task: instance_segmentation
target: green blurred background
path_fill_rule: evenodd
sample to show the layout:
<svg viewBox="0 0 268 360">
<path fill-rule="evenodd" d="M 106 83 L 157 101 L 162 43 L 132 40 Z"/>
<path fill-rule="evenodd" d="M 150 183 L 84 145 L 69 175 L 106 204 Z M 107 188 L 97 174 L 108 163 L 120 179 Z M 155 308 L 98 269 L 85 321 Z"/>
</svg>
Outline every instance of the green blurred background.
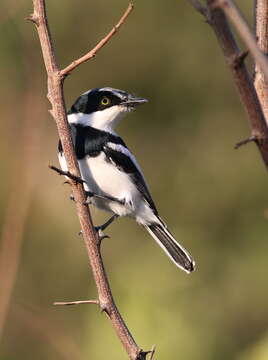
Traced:
<svg viewBox="0 0 268 360">
<path fill-rule="evenodd" d="M 68 108 L 78 95 L 92 87 L 109 86 L 123 89 L 149 99 L 149 103 L 132 113 L 117 128 L 140 162 L 161 215 L 177 238 L 193 254 L 197 264 L 196 272 L 188 276 L 173 265 L 145 231 L 132 220 L 124 218 L 114 223 L 107 232 L 112 237 L 103 244 L 103 255 L 116 301 L 138 344 L 146 350 L 157 344 L 157 359 L 218 360 L 267 360 L 268 354 L 267 216 L 267 172 L 253 143 L 235 152 L 234 144 L 249 135 L 249 126 L 221 52 L 210 28 L 186 1 L 135 1 L 136 8 L 120 32 L 92 61 L 75 70 L 65 83 L 66 101 Z M 63 180 L 47 168 L 48 163 L 57 164 L 57 134 L 54 122 L 48 113 L 49 104 L 46 98 L 46 78 L 37 35 L 33 25 L 23 20 L 32 10 L 31 0 L 2 0 L 0 20 L 0 80 L 1 121 L 0 128 L 1 189 L 0 225 L 3 229 L 0 241 L 10 244 L 10 251 L 2 257 L 2 271 L 8 279 L 10 269 L 18 268 L 0 344 L 0 360 L 37 359 L 107 359 L 122 360 L 127 358 L 109 323 L 95 306 L 52 307 L 53 300 L 96 299 L 96 289 L 90 272 L 82 238 L 78 237 L 79 226 L 73 203 L 69 199 L 70 190 Z M 126 1 L 51 1 L 47 2 L 49 19 L 59 63 L 64 66 L 88 50 L 112 28 L 128 5 Z M 251 1 L 239 2 L 249 19 L 252 15 Z M 108 216 L 92 209 L 95 224 L 101 223 Z M 2 281 L 0 296 L 6 291 Z"/>
</svg>

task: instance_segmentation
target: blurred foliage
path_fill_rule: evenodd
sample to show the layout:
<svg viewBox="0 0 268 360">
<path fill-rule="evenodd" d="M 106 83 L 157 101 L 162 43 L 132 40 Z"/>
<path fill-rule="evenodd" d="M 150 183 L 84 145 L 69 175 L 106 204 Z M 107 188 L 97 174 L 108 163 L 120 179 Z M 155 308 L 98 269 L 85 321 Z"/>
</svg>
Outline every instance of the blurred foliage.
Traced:
<svg viewBox="0 0 268 360">
<path fill-rule="evenodd" d="M 178 270 L 155 244 L 146 232 L 130 219 L 120 219 L 107 231 L 112 238 L 103 244 L 103 255 L 116 301 L 137 341 L 145 350 L 157 343 L 157 359 L 220 360 L 267 360 L 268 343 L 267 228 L 267 174 L 256 147 L 252 144 L 235 151 L 234 144 L 250 135 L 247 120 L 222 55 L 211 30 L 186 1 L 170 1 L 148 0 L 136 2 L 136 9 L 122 29 L 92 62 L 83 65 L 66 80 L 65 88 L 66 102 L 69 107 L 78 95 L 90 88 L 101 86 L 121 88 L 147 98 L 151 101 L 126 118 L 118 128 L 141 164 L 160 212 L 177 238 L 192 252 L 197 263 L 197 271 L 189 276 Z M 88 262 L 82 239 L 77 236 L 79 227 L 73 204 L 69 200 L 69 190 L 61 178 L 47 170 L 48 163 L 57 164 L 56 150 L 57 136 L 55 125 L 47 111 L 49 106 L 46 100 L 46 78 L 37 35 L 32 25 L 23 20 L 32 10 L 31 0 L 3 0 L 0 21 L 0 75 L 1 79 L 0 96 L 1 102 L 0 155 L 2 168 L 0 222 L 2 226 L 13 183 L 23 192 L 17 167 L 22 149 L 19 136 L 26 123 L 25 99 L 29 92 L 38 97 L 32 104 L 34 114 L 29 131 L 42 122 L 42 133 L 39 142 L 39 160 L 32 164 L 37 180 L 26 225 L 19 269 L 0 350 L 0 360 L 35 359 L 127 359 L 108 321 L 94 306 L 53 308 L 52 301 L 96 298 L 96 290 L 88 268 Z M 49 1 L 47 3 L 49 19 L 59 63 L 64 66 L 90 48 L 111 29 L 127 6 L 127 1 Z M 250 19 L 252 12 L 250 2 L 239 2 Z M 92 210 L 96 224 L 108 216 Z"/>
</svg>

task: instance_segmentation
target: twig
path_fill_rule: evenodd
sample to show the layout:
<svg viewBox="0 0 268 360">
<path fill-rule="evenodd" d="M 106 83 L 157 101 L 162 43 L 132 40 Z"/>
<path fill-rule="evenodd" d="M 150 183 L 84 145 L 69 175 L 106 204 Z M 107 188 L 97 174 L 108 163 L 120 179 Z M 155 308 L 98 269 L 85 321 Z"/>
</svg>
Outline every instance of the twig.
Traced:
<svg viewBox="0 0 268 360">
<path fill-rule="evenodd" d="M 234 25 L 251 53 L 256 62 L 260 67 L 265 76 L 265 77 L 268 82 L 268 61 L 266 57 L 260 49 L 251 30 L 248 25 L 246 21 L 237 7 L 232 0 L 212 0 L 211 3 L 213 7 L 222 9 Z"/>
<path fill-rule="evenodd" d="M 256 37 L 258 45 L 260 49 L 265 55 L 267 58 L 268 52 L 268 0 L 256 0 L 255 13 L 255 24 Z M 267 125 L 268 125 L 268 82 L 263 72 L 257 61 L 255 65 L 255 74 L 254 85 L 256 89 L 257 94 L 263 110 Z"/>
<path fill-rule="evenodd" d="M 234 149 L 239 149 L 240 147 L 245 145 L 251 142 L 255 142 L 256 140 L 257 139 L 253 136 L 250 137 L 237 143 L 234 147 Z"/>
<path fill-rule="evenodd" d="M 71 184 L 73 194 L 76 200 L 76 207 L 84 240 L 87 250 L 89 260 L 97 288 L 100 307 L 106 312 L 117 335 L 131 360 L 143 359 L 147 358 L 136 343 L 132 335 L 128 329 L 115 304 L 104 267 L 98 242 L 92 222 L 88 206 L 84 206 L 86 198 L 82 183 L 72 182 Z M 37 29 L 48 77 L 48 98 L 52 106 L 52 114 L 56 122 L 60 139 L 67 164 L 69 173 L 81 179 L 81 177 L 72 141 L 67 118 L 64 100 L 63 86 L 64 76 L 78 65 L 73 65 L 67 71 L 66 69 L 61 72 L 57 64 L 47 21 L 45 5 L 45 0 L 33 0 L 34 12 L 30 17 L 31 21 L 35 23 Z M 101 41 L 98 48 L 95 52 L 103 46 Z M 123 23 L 128 14 L 120 21 Z M 111 40 L 111 35 L 106 41 Z"/>
<path fill-rule="evenodd" d="M 60 175 L 66 176 L 67 177 L 74 181 L 75 183 L 79 183 L 82 184 L 86 182 L 80 177 L 76 176 L 72 174 L 68 171 L 64 171 L 52 165 L 49 165 L 49 167 L 50 169 L 55 171 L 56 172 Z"/>
<path fill-rule="evenodd" d="M 240 51 L 236 41 L 225 16 L 224 12 L 219 8 L 215 6 L 215 0 L 207 0 L 207 6 L 205 14 L 206 19 L 213 29 L 224 54 L 227 63 L 231 71 L 242 102 L 247 112 L 251 126 L 251 136 L 254 137 L 256 143 L 261 153 L 264 163 L 268 169 L 268 132 L 267 127 L 261 106 L 260 105 L 252 80 L 244 63 L 245 53 Z"/>
<path fill-rule="evenodd" d="M 107 35 L 91 50 L 86 54 L 78 59 L 74 61 L 69 65 L 67 67 L 60 71 L 61 76 L 64 77 L 68 75 L 77 67 L 83 63 L 91 59 L 96 56 L 97 52 L 108 42 L 124 23 L 131 12 L 134 8 L 134 5 L 131 3 L 129 3 L 128 8 L 120 19 L 119 21 Z"/>
<path fill-rule="evenodd" d="M 58 305 L 62 306 L 63 304 L 63 306 L 67 305 L 67 306 L 71 305 L 88 304 L 94 304 L 99 305 L 99 301 L 97 300 L 79 300 L 79 301 L 63 302 L 54 302 L 53 305 L 60 306 Z"/>
</svg>

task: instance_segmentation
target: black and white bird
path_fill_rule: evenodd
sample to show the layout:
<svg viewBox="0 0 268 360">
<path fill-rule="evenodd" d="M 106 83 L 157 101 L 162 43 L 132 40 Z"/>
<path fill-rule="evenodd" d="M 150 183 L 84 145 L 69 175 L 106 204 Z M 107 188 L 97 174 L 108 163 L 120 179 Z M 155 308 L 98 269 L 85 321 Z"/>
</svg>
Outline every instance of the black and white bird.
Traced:
<svg viewBox="0 0 268 360">
<path fill-rule="evenodd" d="M 140 167 L 135 158 L 124 142 L 117 134 L 114 129 L 120 120 L 129 112 L 136 108 L 136 106 L 147 102 L 145 98 L 136 97 L 124 91 L 107 87 L 90 90 L 79 96 L 68 112 L 68 121 L 70 125 L 73 142 L 79 165 L 85 189 L 91 197 L 91 201 L 96 207 L 113 213 L 112 217 L 105 226 L 118 216 L 128 216 L 134 218 L 139 224 L 143 225 L 174 263 L 180 268 L 188 273 L 194 270 L 195 264 L 191 256 L 174 238 L 169 231 L 166 225 L 159 216 Z M 61 144 L 59 142 L 59 160 L 63 171 L 68 171 Z"/>
</svg>

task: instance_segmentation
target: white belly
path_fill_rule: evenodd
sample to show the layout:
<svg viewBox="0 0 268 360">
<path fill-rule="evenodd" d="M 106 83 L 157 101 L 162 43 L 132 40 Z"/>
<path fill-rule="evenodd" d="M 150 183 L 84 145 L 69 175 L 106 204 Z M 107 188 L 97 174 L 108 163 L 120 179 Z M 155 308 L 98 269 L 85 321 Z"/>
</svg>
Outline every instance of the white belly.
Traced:
<svg viewBox="0 0 268 360">
<path fill-rule="evenodd" d="M 87 182 L 84 186 L 86 191 L 90 191 L 98 195 L 107 195 L 123 201 L 126 203 L 123 205 L 115 201 L 100 199 L 96 197 L 91 199 L 94 205 L 103 210 L 109 211 L 119 215 L 120 216 L 125 216 L 127 215 L 136 218 L 137 221 L 144 224 L 151 221 L 155 217 L 152 211 L 143 198 L 132 181 L 130 176 L 117 168 L 113 163 L 107 161 L 104 153 L 100 153 L 97 157 L 91 157 L 87 156 L 86 158 L 78 161 L 82 178 Z M 63 170 L 67 171 L 66 162 L 64 156 L 59 156 L 60 163 Z"/>
<path fill-rule="evenodd" d="M 124 200 L 127 205 L 123 206 L 113 201 L 106 201 L 95 199 L 96 205 L 107 210 L 117 213 L 120 215 L 126 215 L 134 210 L 135 206 L 135 199 L 140 196 L 135 186 L 128 175 L 120 170 L 114 165 L 106 160 L 106 157 L 104 153 L 100 153 L 97 157 L 87 157 L 83 160 L 79 160 L 79 164 L 82 177 L 86 182 L 88 189 L 94 193 L 101 195 L 108 195 L 120 200 Z"/>
</svg>

